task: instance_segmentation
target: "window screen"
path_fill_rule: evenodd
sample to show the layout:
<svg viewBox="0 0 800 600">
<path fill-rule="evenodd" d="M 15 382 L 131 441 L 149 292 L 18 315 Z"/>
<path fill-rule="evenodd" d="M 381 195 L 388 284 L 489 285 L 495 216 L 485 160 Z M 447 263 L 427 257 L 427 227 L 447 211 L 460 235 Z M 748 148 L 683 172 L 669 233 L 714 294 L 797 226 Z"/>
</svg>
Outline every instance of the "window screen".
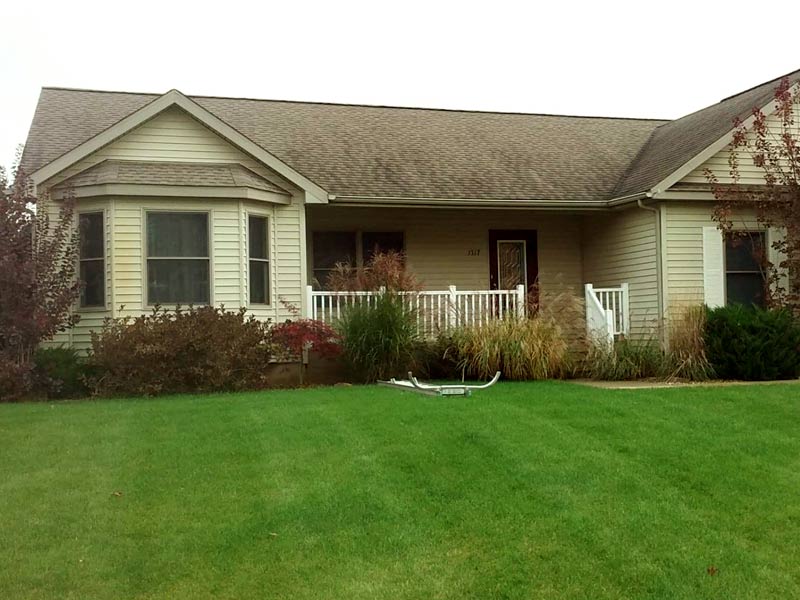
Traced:
<svg viewBox="0 0 800 600">
<path fill-rule="evenodd" d="M 149 304 L 204 304 L 209 302 L 210 294 L 208 223 L 208 213 L 181 213 L 153 212 L 147 213 L 146 224 L 147 250 L 147 295 Z"/>
<path fill-rule="evenodd" d="M 103 212 L 94 213 L 83 213 L 79 215 L 80 250 L 79 255 L 80 260 L 79 273 L 81 288 L 80 307 L 105 307 L 105 255 L 104 248 L 105 242 L 103 218 Z"/>
<path fill-rule="evenodd" d="M 356 262 L 356 232 L 314 232 L 312 237 L 313 249 L 313 275 L 318 287 L 325 288 L 329 275 L 337 263 L 349 264 L 355 266 Z"/>
<path fill-rule="evenodd" d="M 362 252 L 363 262 L 366 266 L 377 252 L 384 253 L 390 251 L 394 251 L 400 253 L 404 252 L 404 236 L 402 232 L 362 232 Z"/>
<path fill-rule="evenodd" d="M 726 304 L 736 304 L 764 306 L 766 302 L 766 286 L 765 263 L 766 241 L 764 232 L 750 232 L 743 234 L 730 235 L 726 237 L 725 246 L 726 284 Z"/>
<path fill-rule="evenodd" d="M 266 217 L 252 216 L 248 216 L 248 246 L 249 268 L 249 298 L 251 304 L 269 304 L 270 299 L 268 237 L 268 222 Z"/>
</svg>

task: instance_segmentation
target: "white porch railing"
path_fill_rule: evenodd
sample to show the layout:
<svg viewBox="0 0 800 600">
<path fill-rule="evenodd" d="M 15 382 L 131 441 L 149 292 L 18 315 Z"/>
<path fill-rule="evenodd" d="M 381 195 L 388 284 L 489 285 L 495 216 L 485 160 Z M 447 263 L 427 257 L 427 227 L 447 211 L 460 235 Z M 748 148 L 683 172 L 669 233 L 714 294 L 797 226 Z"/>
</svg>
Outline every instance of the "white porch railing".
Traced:
<svg viewBox="0 0 800 600">
<path fill-rule="evenodd" d="M 458 290 L 454 285 L 445 290 L 410 292 L 400 292 L 410 306 L 415 310 L 418 328 L 421 334 L 428 336 L 460 326 L 479 327 L 491 320 L 515 316 L 520 317 L 525 315 L 526 303 L 526 293 L 523 284 L 512 290 Z M 307 317 L 330 323 L 341 317 L 346 308 L 355 304 L 371 304 L 381 291 L 346 291 L 340 292 L 316 290 L 307 285 L 306 294 Z"/>
<path fill-rule="evenodd" d="M 629 287 L 626 282 L 617 287 L 596 288 L 591 284 L 585 284 L 585 293 L 587 333 L 598 341 L 612 342 L 616 336 L 629 335 Z"/>
</svg>

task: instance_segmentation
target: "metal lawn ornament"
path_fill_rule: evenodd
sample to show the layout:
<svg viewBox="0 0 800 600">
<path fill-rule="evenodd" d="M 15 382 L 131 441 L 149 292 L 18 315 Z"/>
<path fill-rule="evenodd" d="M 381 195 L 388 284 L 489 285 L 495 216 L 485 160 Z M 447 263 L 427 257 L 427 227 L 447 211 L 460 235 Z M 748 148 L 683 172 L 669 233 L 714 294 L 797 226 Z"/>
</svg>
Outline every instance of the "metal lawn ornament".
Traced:
<svg viewBox="0 0 800 600">
<path fill-rule="evenodd" d="M 399 380 L 392 378 L 387 381 L 379 381 L 378 383 L 384 386 L 407 390 L 429 395 L 440 396 L 470 396 L 472 391 L 486 389 L 494 385 L 500 378 L 501 373 L 499 370 L 490 381 L 484 384 L 478 385 L 454 384 L 440 385 L 420 383 L 409 371 L 408 376 L 408 380 Z"/>
</svg>

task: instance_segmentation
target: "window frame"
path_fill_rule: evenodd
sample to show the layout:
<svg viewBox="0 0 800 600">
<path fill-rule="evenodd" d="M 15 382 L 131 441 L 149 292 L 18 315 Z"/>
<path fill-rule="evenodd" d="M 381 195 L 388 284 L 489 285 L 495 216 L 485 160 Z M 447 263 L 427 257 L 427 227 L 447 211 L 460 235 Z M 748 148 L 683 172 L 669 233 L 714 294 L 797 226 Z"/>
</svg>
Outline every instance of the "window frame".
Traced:
<svg viewBox="0 0 800 600">
<path fill-rule="evenodd" d="M 103 303 L 96 305 L 84 305 L 81 297 L 78 298 L 78 310 L 81 312 L 98 312 L 107 311 L 109 306 L 108 265 L 107 261 L 108 255 L 108 243 L 107 212 L 105 207 L 95 209 L 87 208 L 76 211 L 78 232 L 80 232 L 80 219 L 82 215 L 97 214 L 101 214 L 102 228 L 102 257 L 85 259 L 80 257 L 80 247 L 78 250 L 78 269 L 77 276 L 80 283 L 81 279 L 81 271 L 80 267 L 83 262 L 97 261 L 102 261 L 103 267 L 102 271 L 103 275 Z"/>
<path fill-rule="evenodd" d="M 214 295 L 214 261 L 213 256 L 214 252 L 213 237 L 213 210 L 209 209 L 185 208 L 171 208 L 143 206 L 141 210 L 142 276 L 142 306 L 153 307 L 157 305 L 167 308 L 174 308 L 178 306 L 214 306 L 215 302 Z M 151 258 L 148 251 L 147 228 L 147 216 L 151 213 L 178 213 L 201 214 L 206 215 L 207 229 L 207 245 L 208 257 L 153 257 L 152 260 L 207 260 L 209 269 L 209 297 L 208 302 L 202 303 L 151 303 L 149 297 L 149 278 L 148 263 Z"/>
<path fill-rule="evenodd" d="M 272 249 L 271 245 L 272 237 L 272 222 L 271 215 L 264 213 L 249 210 L 245 210 L 245 232 L 244 247 L 246 255 L 246 306 L 263 307 L 270 307 L 273 305 L 272 298 L 274 291 L 273 280 Z M 268 293 L 265 303 L 257 303 L 251 301 L 251 261 L 257 261 L 267 264 L 268 282 Z M 266 241 L 267 259 L 251 258 L 250 253 L 250 217 L 265 219 L 266 223 L 265 234 L 266 232 Z"/>
<path fill-rule="evenodd" d="M 768 231 L 764 229 L 738 229 L 731 231 L 731 234 L 740 236 L 743 234 L 750 236 L 757 234 L 762 238 L 764 255 L 763 259 L 765 263 L 764 267 L 756 271 L 730 270 L 728 267 L 728 238 L 723 234 L 723 283 L 725 306 L 733 305 L 729 302 L 728 289 L 728 278 L 729 274 L 750 275 L 757 274 L 761 276 L 764 282 L 765 288 L 764 302 L 760 304 L 751 303 L 751 306 L 756 306 L 762 308 L 766 307 L 766 286 L 768 282 L 766 278 L 767 273 L 766 268 L 766 263 L 769 260 L 768 253 L 769 246 Z"/>
</svg>

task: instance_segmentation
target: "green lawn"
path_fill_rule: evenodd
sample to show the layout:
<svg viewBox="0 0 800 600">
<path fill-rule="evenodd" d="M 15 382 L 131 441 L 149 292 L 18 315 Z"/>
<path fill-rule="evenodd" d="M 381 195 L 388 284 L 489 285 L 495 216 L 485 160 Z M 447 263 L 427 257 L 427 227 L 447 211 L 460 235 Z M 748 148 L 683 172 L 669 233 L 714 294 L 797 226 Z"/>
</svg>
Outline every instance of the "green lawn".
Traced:
<svg viewBox="0 0 800 600">
<path fill-rule="evenodd" d="M 800 386 L 787 385 L 619 391 L 598 390 L 567 383 L 504 384 L 469 398 L 439 399 L 378 387 L 328 388 L 200 397 L 0 405 L 0 598 L 388 598 L 800 598 Z"/>
</svg>

